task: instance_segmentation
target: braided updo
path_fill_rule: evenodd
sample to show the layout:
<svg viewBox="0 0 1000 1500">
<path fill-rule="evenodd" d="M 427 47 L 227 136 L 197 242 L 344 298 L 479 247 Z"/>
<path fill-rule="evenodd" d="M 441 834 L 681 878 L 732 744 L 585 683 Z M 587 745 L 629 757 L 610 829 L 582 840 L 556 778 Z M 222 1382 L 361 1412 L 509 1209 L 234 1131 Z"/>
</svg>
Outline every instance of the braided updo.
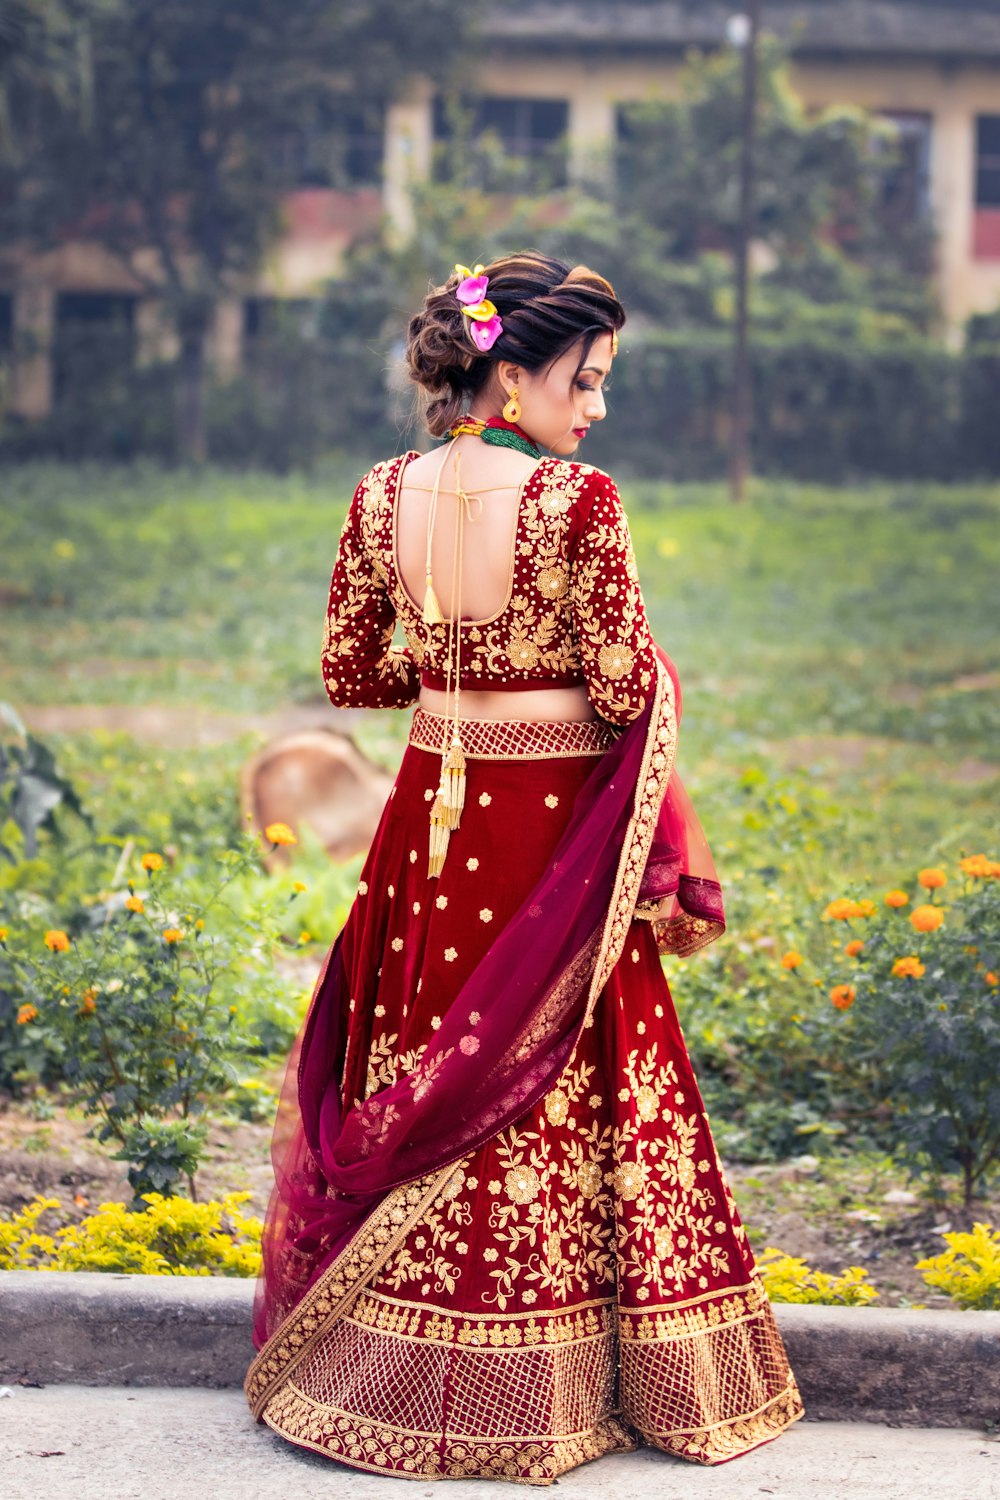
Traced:
<svg viewBox="0 0 1000 1500">
<path fill-rule="evenodd" d="M 497 361 L 508 360 L 534 372 L 555 361 L 579 340 L 583 340 L 578 370 L 584 365 L 595 338 L 623 327 L 626 315 L 609 281 L 583 265 L 572 267 L 558 259 L 531 250 L 502 257 L 484 267 L 489 280 L 487 295 L 502 319 L 503 331 L 489 350 L 482 352 L 475 346 L 455 291 L 462 279 L 457 271 L 428 293 L 422 310 L 409 319 L 405 361 L 409 377 L 428 397 L 423 418 L 431 435 L 441 437 L 488 382 Z"/>
</svg>

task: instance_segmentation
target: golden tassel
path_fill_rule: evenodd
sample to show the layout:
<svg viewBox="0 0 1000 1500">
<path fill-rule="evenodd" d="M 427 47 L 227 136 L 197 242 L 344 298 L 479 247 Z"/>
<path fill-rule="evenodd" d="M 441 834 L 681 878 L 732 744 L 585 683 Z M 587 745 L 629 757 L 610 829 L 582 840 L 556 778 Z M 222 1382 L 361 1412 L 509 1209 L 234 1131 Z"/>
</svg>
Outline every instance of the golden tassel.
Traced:
<svg viewBox="0 0 1000 1500">
<path fill-rule="evenodd" d="M 433 587 L 430 571 L 426 576 L 426 586 L 423 604 L 422 617 L 424 624 L 435 625 L 443 623 L 444 619 L 436 593 Z"/>
<path fill-rule="evenodd" d="M 450 838 L 450 831 L 440 790 L 432 805 L 430 820 L 428 878 L 439 877 L 443 868 Z"/>
<path fill-rule="evenodd" d="M 449 829 L 454 830 L 459 827 L 462 808 L 464 807 L 466 779 L 466 760 L 457 733 L 453 737 L 443 765 L 442 780 L 443 799 Z"/>
</svg>

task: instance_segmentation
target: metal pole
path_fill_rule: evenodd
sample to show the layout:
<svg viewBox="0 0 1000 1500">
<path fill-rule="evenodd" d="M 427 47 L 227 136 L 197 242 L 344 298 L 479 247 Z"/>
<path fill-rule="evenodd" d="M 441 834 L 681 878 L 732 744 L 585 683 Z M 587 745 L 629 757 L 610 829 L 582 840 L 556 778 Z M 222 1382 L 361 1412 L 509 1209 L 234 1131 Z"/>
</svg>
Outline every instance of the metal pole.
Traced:
<svg viewBox="0 0 1000 1500">
<path fill-rule="evenodd" d="M 743 48 L 742 138 L 740 172 L 740 210 L 735 249 L 736 311 L 736 327 L 730 477 L 731 497 L 734 502 L 743 502 L 751 463 L 752 389 L 749 359 L 749 256 L 753 225 L 754 199 L 754 144 L 756 121 L 758 40 L 760 24 L 761 0 L 747 0 L 746 9 L 749 28 Z"/>
</svg>

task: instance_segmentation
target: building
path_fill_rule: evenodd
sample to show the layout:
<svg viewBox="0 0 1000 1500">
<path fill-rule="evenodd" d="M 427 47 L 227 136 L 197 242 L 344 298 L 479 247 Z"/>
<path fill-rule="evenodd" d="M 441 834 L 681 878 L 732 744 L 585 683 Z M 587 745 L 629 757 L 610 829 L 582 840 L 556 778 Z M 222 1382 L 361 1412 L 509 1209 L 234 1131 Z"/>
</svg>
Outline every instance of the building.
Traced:
<svg viewBox="0 0 1000 1500">
<path fill-rule="evenodd" d="M 905 165 L 895 185 L 897 213 L 930 218 L 936 233 L 936 278 L 941 304 L 956 341 L 968 316 L 1000 306 L 1000 12 L 910 0 L 764 0 L 764 24 L 790 43 L 794 85 L 809 108 L 851 102 L 894 119 L 904 135 Z M 480 73 L 469 78 L 476 125 L 496 131 L 510 154 L 546 158 L 568 178 L 592 180 L 609 169 L 625 103 L 673 97 L 687 51 L 727 46 L 727 22 L 739 4 L 632 3 L 628 0 L 525 0 L 517 6 L 492 8 L 483 23 Z M 288 232 L 257 288 L 218 309 L 211 352 L 217 370 L 239 368 L 273 298 L 307 298 L 326 277 L 336 274 L 346 244 L 384 210 L 402 235 L 409 223 L 409 188 L 414 179 L 431 171 L 434 144 L 448 132 L 448 120 L 431 85 L 418 79 L 378 120 L 359 120 L 351 139 L 338 141 L 338 174 L 331 179 L 321 138 L 296 143 L 302 187 L 288 198 Z M 70 243 L 30 264 L 0 295 L 0 346 L 29 331 L 35 348 L 15 369 L 10 404 L 25 415 L 44 414 L 59 394 L 59 329 L 73 319 L 117 317 L 132 328 L 137 359 L 165 348 L 156 312 L 92 246 Z"/>
</svg>

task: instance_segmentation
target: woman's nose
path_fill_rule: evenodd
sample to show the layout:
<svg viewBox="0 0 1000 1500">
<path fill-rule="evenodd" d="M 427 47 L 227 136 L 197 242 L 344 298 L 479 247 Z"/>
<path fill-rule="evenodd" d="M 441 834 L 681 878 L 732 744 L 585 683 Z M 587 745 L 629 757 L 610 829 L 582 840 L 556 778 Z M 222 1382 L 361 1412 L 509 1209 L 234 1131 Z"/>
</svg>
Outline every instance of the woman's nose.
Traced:
<svg viewBox="0 0 1000 1500">
<path fill-rule="evenodd" d="M 598 388 L 588 394 L 588 398 L 585 407 L 588 417 L 593 421 L 603 420 L 606 415 L 606 406 L 603 391 Z"/>
</svg>

